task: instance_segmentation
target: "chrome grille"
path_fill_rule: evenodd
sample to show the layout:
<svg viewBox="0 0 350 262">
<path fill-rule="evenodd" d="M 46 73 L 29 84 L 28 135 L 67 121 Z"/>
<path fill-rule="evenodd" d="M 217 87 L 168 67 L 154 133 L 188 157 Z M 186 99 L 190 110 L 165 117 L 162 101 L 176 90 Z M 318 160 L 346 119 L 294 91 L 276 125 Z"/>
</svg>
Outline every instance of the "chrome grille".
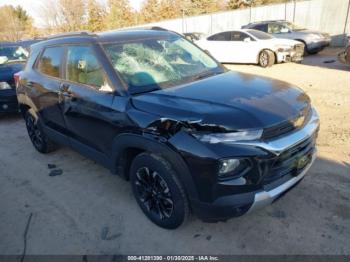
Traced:
<svg viewBox="0 0 350 262">
<path fill-rule="evenodd" d="M 284 152 L 272 161 L 272 163 L 268 173 L 264 178 L 264 182 L 267 183 L 280 178 L 287 175 L 296 176 L 302 172 L 303 170 L 312 160 L 313 155 L 315 151 L 316 139 L 316 134 L 311 137 L 301 142 L 289 149 Z"/>
</svg>

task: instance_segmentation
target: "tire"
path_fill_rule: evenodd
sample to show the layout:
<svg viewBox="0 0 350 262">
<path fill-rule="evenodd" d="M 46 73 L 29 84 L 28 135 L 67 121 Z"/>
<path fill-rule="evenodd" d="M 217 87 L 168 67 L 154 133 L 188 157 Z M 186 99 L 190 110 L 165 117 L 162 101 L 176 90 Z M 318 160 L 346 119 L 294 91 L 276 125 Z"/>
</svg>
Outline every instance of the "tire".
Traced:
<svg viewBox="0 0 350 262">
<path fill-rule="evenodd" d="M 273 52 L 269 50 L 262 50 L 259 55 L 258 61 L 260 66 L 264 68 L 271 67 L 275 62 L 275 56 Z"/>
<path fill-rule="evenodd" d="M 187 221 L 190 213 L 189 208 L 189 204 L 183 187 L 177 177 L 176 173 L 168 162 L 160 156 L 150 153 L 141 153 L 140 155 L 136 156 L 132 163 L 130 170 L 130 179 L 134 195 L 140 207 L 144 213 L 152 222 L 161 227 L 167 229 L 176 229 Z"/>
<path fill-rule="evenodd" d="M 40 120 L 37 118 L 29 110 L 27 111 L 26 111 L 24 116 L 25 122 L 29 136 L 33 145 L 37 151 L 44 154 L 49 153 L 57 149 L 57 144 L 56 144 L 51 140 L 50 140 L 44 132 L 42 127 L 40 124 Z"/>
</svg>

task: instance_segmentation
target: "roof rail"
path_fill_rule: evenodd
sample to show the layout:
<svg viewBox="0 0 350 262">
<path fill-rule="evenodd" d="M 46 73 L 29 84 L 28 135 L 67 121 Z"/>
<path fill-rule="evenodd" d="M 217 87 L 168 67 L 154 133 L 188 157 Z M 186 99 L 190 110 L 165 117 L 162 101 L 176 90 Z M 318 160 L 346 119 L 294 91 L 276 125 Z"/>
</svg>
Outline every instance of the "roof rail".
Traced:
<svg viewBox="0 0 350 262">
<path fill-rule="evenodd" d="M 76 32 L 70 32 L 59 34 L 57 34 L 51 35 L 46 38 L 47 40 L 51 39 L 67 37 L 78 36 L 95 36 L 97 35 L 88 31 L 78 31 Z"/>
<path fill-rule="evenodd" d="M 138 27 L 131 27 L 123 28 L 119 30 L 116 31 L 120 31 L 137 30 L 152 30 L 165 31 L 169 31 L 169 30 L 162 27 L 156 26 L 142 26 Z"/>
</svg>

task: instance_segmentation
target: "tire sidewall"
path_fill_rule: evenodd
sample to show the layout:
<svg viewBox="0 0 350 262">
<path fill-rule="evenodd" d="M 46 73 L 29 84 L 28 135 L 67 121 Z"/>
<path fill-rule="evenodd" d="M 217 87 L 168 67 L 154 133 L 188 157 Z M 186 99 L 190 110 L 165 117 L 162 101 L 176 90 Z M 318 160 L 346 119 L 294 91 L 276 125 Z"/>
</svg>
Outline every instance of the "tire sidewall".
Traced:
<svg viewBox="0 0 350 262">
<path fill-rule="evenodd" d="M 267 49 L 263 50 L 259 53 L 258 61 L 260 66 L 264 68 L 270 67 L 274 64 L 275 60 L 275 57 L 273 52 L 269 50 L 265 50 Z M 266 65 L 262 65 L 260 59 L 261 61 L 261 56 L 264 54 L 266 54 L 268 58 L 267 58 L 268 60 Z"/>
<path fill-rule="evenodd" d="M 25 121 L 27 122 L 28 121 L 28 118 L 33 118 L 37 127 L 40 131 L 42 138 L 42 142 L 40 146 L 39 147 L 35 144 L 34 143 L 31 138 L 30 138 L 33 145 L 36 149 L 37 150 L 42 153 L 46 152 L 47 148 L 45 141 L 45 135 L 43 132 L 43 130 L 40 124 L 39 118 L 34 115 L 29 109 L 25 114 Z M 27 127 L 28 135 L 29 135 L 28 127 Z M 26 127 L 27 125 L 27 123 L 26 123 Z"/>
<path fill-rule="evenodd" d="M 170 229 L 174 229 L 180 226 L 184 221 L 186 217 L 186 205 L 184 197 L 181 191 L 181 186 L 177 180 L 175 172 L 167 161 L 160 157 L 153 154 L 143 153 L 136 157 L 133 162 L 130 169 L 130 180 L 132 185 L 132 189 L 135 197 L 140 207 L 146 216 L 154 223 L 163 228 Z M 138 196 L 137 188 L 135 184 L 137 171 L 143 167 L 148 167 L 150 170 L 157 171 L 167 184 L 169 188 L 172 199 L 174 206 L 174 208 L 171 216 L 162 220 L 158 217 L 149 212 L 145 206 L 141 201 Z"/>
</svg>

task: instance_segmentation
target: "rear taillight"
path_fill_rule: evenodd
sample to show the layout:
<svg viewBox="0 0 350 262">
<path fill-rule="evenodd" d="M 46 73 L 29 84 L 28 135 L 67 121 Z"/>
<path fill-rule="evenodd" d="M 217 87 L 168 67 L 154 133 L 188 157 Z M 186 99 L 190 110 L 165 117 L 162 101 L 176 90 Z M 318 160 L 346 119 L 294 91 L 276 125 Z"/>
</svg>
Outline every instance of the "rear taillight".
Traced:
<svg viewBox="0 0 350 262">
<path fill-rule="evenodd" d="M 18 72 L 14 74 L 14 80 L 16 88 L 19 86 L 20 78 L 20 72 Z"/>
</svg>

